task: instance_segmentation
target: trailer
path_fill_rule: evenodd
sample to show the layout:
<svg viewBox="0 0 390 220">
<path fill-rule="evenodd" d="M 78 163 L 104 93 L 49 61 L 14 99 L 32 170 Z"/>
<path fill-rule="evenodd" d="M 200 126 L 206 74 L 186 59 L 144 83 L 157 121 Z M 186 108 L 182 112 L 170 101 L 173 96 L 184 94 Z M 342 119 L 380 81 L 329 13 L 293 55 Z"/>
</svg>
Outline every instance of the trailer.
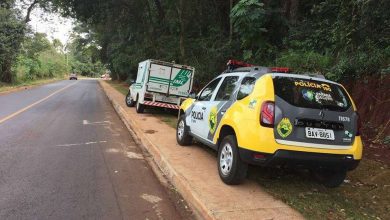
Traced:
<svg viewBox="0 0 390 220">
<path fill-rule="evenodd" d="M 179 109 L 180 103 L 183 99 L 188 97 L 192 89 L 193 79 L 195 71 L 194 67 L 156 60 L 150 59 L 139 63 L 137 77 L 134 83 L 130 85 L 128 93 L 125 100 L 127 106 L 131 107 L 136 106 L 137 113 L 143 113 L 145 106 L 150 106 L 174 109 Z"/>
</svg>

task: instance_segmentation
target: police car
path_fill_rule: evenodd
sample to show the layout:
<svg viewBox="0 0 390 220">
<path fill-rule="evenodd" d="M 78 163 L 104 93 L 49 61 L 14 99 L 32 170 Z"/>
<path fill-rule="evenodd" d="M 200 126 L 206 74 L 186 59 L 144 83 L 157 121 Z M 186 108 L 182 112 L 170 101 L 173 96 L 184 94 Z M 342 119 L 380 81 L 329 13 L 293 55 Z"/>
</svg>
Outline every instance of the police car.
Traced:
<svg viewBox="0 0 390 220">
<path fill-rule="evenodd" d="M 289 68 L 271 68 L 255 66 L 236 61 L 228 61 L 229 69 L 211 81 L 201 90 L 197 96 L 186 100 L 180 105 L 180 112 L 176 135 L 178 144 L 183 145 L 191 145 L 193 138 L 218 151 L 218 169 L 220 177 L 225 184 L 239 184 L 246 176 L 248 164 L 267 166 L 290 166 L 306 168 L 313 172 L 324 185 L 330 187 L 337 187 L 344 181 L 347 171 L 355 169 L 362 157 L 362 142 L 360 134 L 359 118 L 356 107 L 350 96 L 342 85 L 319 76 L 291 74 Z"/>
</svg>

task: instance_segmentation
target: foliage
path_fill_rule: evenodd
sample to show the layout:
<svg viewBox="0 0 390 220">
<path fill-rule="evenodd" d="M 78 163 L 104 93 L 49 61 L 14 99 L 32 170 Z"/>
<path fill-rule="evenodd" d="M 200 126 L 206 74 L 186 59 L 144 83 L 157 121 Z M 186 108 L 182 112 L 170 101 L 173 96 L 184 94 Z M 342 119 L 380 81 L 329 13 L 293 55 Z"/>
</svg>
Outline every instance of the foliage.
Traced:
<svg viewBox="0 0 390 220">
<path fill-rule="evenodd" d="M 331 67 L 332 57 L 328 55 L 323 55 L 316 52 L 310 51 L 304 51 L 290 50 L 280 54 L 280 55 L 276 60 L 277 65 L 283 66 L 287 66 L 292 68 L 298 72 L 308 72 L 321 73 L 322 71 L 326 71 Z"/>
<path fill-rule="evenodd" d="M 294 67 L 298 72 L 316 72 L 325 74 L 332 79 L 356 78 L 364 74 L 375 74 L 389 72 L 390 19 L 390 1 L 384 0 L 339 1 L 335 0 L 312 1 L 304 0 L 276 0 L 272 1 L 250 0 L 211 1 L 205 0 L 186 1 L 182 0 L 147 0 L 143 1 L 87 0 L 72 1 L 66 0 L 39 0 L 39 5 L 77 19 L 81 23 L 77 26 L 74 47 L 70 48 L 71 54 L 68 59 L 74 71 L 84 74 L 97 74 L 106 67 L 110 69 L 113 78 L 123 80 L 134 77 L 139 62 L 146 59 L 159 59 L 194 66 L 196 70 L 196 83 L 200 85 L 224 70 L 226 61 L 232 58 L 242 60 L 261 65 L 286 65 Z"/>
<path fill-rule="evenodd" d="M 324 73 L 329 77 L 337 80 L 347 77 L 357 77 L 361 74 L 371 74 L 380 72 L 388 67 L 389 58 L 388 53 L 379 52 L 389 44 L 389 12 L 389 4 L 387 0 L 369 1 L 347 1 L 327 0 L 316 2 L 304 0 L 272 1 L 246 0 L 232 1 L 232 8 L 228 1 L 208 1 L 204 0 L 188 1 L 179 0 L 153 1 L 110 1 L 96 0 L 93 4 L 89 1 L 52 0 L 54 7 L 65 15 L 73 16 L 85 25 L 89 38 L 102 48 L 98 51 L 101 60 L 114 73 L 112 77 L 123 80 L 134 77 L 138 62 L 150 58 L 176 62 L 196 66 L 196 77 L 200 84 L 224 70 L 224 63 L 230 58 L 241 59 L 262 65 L 286 65 L 294 67 L 299 72 L 311 71 Z"/>
<path fill-rule="evenodd" d="M 264 32 L 268 32 L 266 28 L 264 28 L 266 21 L 266 12 L 264 9 L 264 3 L 260 3 L 259 0 L 241 0 L 232 8 L 231 15 L 234 29 L 238 34 L 242 43 L 242 48 L 250 48 L 263 47 L 266 42 L 262 35 Z M 244 51 L 244 59 L 247 60 L 253 57 L 253 53 L 251 49 Z"/>
<path fill-rule="evenodd" d="M 69 46 L 70 54 L 69 52 L 70 57 L 71 65 L 72 72 L 79 73 L 84 76 L 99 77 L 105 70 L 105 66 L 101 63 L 100 58 L 100 47 L 94 41 L 90 35 L 94 34 L 89 32 L 86 28 L 81 25 L 79 25 L 74 28 L 74 32 L 72 37 L 73 39 L 72 43 Z M 88 34 L 84 33 L 88 32 Z"/>
<path fill-rule="evenodd" d="M 69 72 L 68 68 L 62 48 L 63 46 L 59 40 L 54 40 L 52 44 L 47 38 L 45 34 L 39 33 L 32 34 L 27 24 L 29 20 L 29 14 L 34 7 L 38 4 L 43 5 L 48 2 L 42 0 L 26 1 L 22 1 L 24 7 L 28 8 L 26 17 L 22 18 L 20 11 L 16 9 L 14 0 L 5 0 L 0 3 L 0 82 L 10 83 L 62 76 Z"/>
<path fill-rule="evenodd" d="M 20 47 L 20 43 L 23 39 L 24 33 L 24 24 L 21 19 L 17 11 L 12 9 L 14 2 L 9 0 L 7 1 L 3 1 L 0 4 L 0 81 L 10 83 L 14 79 L 12 68 L 16 59 Z"/>
<path fill-rule="evenodd" d="M 16 70 L 17 80 L 22 81 L 26 81 L 40 79 L 45 78 L 60 77 L 69 72 L 69 68 L 66 62 L 66 55 L 59 51 L 59 46 L 58 40 L 54 40 L 52 44 L 47 38 L 45 34 L 39 33 L 34 33 L 36 34 L 26 36 L 21 46 L 21 52 L 18 57 Z"/>
</svg>

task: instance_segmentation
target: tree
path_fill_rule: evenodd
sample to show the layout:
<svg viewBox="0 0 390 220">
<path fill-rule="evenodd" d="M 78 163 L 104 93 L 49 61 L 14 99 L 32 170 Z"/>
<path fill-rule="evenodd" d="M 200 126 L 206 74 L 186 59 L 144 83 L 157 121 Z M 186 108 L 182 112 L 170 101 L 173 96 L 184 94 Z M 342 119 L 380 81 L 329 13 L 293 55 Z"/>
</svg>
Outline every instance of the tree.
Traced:
<svg viewBox="0 0 390 220">
<path fill-rule="evenodd" d="M 13 75 L 12 68 L 17 57 L 20 46 L 20 44 L 23 39 L 25 26 L 22 20 L 17 11 L 13 9 L 14 1 L 9 0 L 0 4 L 0 81 L 10 83 L 13 81 Z"/>
<path fill-rule="evenodd" d="M 326 0 L 320 2 L 304 0 L 275 0 L 271 1 L 251 0 L 194 0 L 190 1 L 164 0 L 97 0 L 93 1 L 87 0 L 72 1 L 68 0 L 50 0 L 52 8 L 60 12 L 65 16 L 72 16 L 85 26 L 89 41 L 93 41 L 97 46 L 100 60 L 111 70 L 114 78 L 124 80 L 136 74 L 138 62 L 150 58 L 176 62 L 195 66 L 197 70 L 197 81 L 207 81 L 225 68 L 224 64 L 229 58 L 242 59 L 262 65 L 277 65 L 288 64 L 299 67 L 303 71 L 315 71 L 335 73 L 352 77 L 364 72 L 379 72 L 388 65 L 389 41 L 389 1 L 384 0 L 372 1 L 366 0 L 360 1 L 348 0 L 344 1 Z"/>
</svg>

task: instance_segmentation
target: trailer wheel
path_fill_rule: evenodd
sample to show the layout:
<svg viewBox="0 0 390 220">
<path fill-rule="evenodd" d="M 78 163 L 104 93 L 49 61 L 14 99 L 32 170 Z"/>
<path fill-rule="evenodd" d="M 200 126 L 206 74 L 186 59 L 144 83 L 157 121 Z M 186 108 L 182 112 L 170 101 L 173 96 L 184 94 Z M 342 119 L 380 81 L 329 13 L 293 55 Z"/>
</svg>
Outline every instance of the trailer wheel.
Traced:
<svg viewBox="0 0 390 220">
<path fill-rule="evenodd" d="M 134 107 L 135 103 L 131 96 L 130 90 L 126 96 L 126 100 L 125 98 L 126 104 L 129 108 L 130 107 Z"/>
<path fill-rule="evenodd" d="M 137 97 L 136 106 L 136 112 L 139 113 L 143 113 L 144 111 L 144 107 L 145 109 L 144 105 L 140 103 L 138 98 Z"/>
</svg>

